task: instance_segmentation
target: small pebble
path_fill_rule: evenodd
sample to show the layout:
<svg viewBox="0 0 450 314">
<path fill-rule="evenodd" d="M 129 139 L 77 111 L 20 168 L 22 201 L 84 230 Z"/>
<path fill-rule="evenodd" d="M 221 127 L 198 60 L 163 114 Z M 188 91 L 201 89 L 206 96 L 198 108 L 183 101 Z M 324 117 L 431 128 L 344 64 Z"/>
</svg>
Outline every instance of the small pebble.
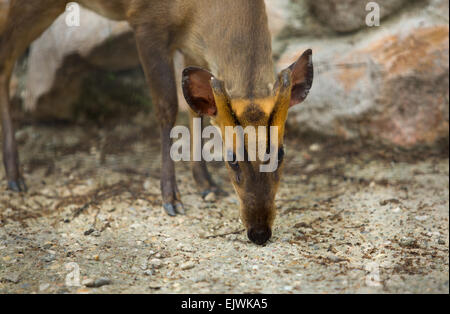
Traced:
<svg viewBox="0 0 450 314">
<path fill-rule="evenodd" d="M 10 282 L 16 284 L 20 282 L 20 274 L 18 273 L 8 273 L 10 274 L 6 274 L 2 277 L 3 281 Z"/>
<path fill-rule="evenodd" d="M 153 276 L 154 275 L 154 271 L 152 270 L 145 270 L 143 273 L 144 275 L 149 276 Z"/>
<path fill-rule="evenodd" d="M 415 246 L 417 242 L 416 239 L 412 238 L 405 238 L 407 237 L 400 239 L 400 245 L 404 247 L 411 247 Z"/>
<path fill-rule="evenodd" d="M 106 285 L 110 285 L 111 284 L 111 280 L 109 278 L 103 277 L 101 278 L 99 278 L 93 281 L 87 282 L 87 284 L 85 284 L 86 287 L 95 288 L 101 287 Z"/>
<path fill-rule="evenodd" d="M 46 283 L 43 283 L 39 285 L 39 291 L 42 292 L 46 290 L 50 287 L 50 284 Z"/>
<path fill-rule="evenodd" d="M 428 216 L 426 215 L 422 215 L 424 216 L 416 216 L 415 219 L 419 221 L 424 221 L 428 219 Z"/>
<path fill-rule="evenodd" d="M 89 229 L 84 232 L 85 237 L 86 236 L 90 235 L 96 230 L 92 228 L 91 228 Z"/>
<path fill-rule="evenodd" d="M 31 284 L 27 283 L 25 283 L 21 285 L 20 288 L 21 289 L 29 289 L 31 286 Z"/>
<path fill-rule="evenodd" d="M 157 290 L 161 289 L 161 285 L 157 284 L 150 284 L 149 287 L 150 289 Z"/>
<path fill-rule="evenodd" d="M 319 152 L 321 149 L 321 145 L 317 143 L 313 144 L 309 147 L 309 149 L 312 153 L 313 152 Z"/>
<path fill-rule="evenodd" d="M 47 242 L 41 247 L 46 250 L 50 249 L 53 245 L 51 242 Z"/>
<path fill-rule="evenodd" d="M 293 289 L 293 287 L 289 286 L 285 286 L 284 285 L 283 290 L 288 291 L 292 291 Z"/>
<path fill-rule="evenodd" d="M 214 192 L 212 192 L 208 193 L 205 197 L 204 200 L 208 202 L 215 202 L 216 200 L 216 196 Z"/>
<path fill-rule="evenodd" d="M 45 262 L 49 263 L 55 260 L 56 258 L 57 257 L 53 254 L 48 254 L 46 255 L 41 259 Z"/>
<path fill-rule="evenodd" d="M 335 255 L 331 254 L 327 257 L 331 260 L 330 261 L 337 263 L 344 261 L 346 260 L 344 259 L 343 259 Z"/>
<path fill-rule="evenodd" d="M 188 262 L 182 263 L 180 266 L 181 270 L 186 270 L 191 269 L 195 267 L 195 263 L 190 261 Z"/>
<path fill-rule="evenodd" d="M 84 286 L 92 286 L 94 283 L 94 279 L 89 278 L 84 280 L 83 279 L 82 284 Z"/>
<path fill-rule="evenodd" d="M 196 283 L 200 282 L 207 281 L 207 276 L 205 275 L 199 275 L 199 276 L 192 278 L 192 281 Z"/>
<path fill-rule="evenodd" d="M 101 232 L 97 230 L 93 231 L 95 232 L 92 232 L 91 236 L 98 237 L 102 236 L 101 235 Z"/>
<path fill-rule="evenodd" d="M 309 164 L 304 170 L 305 173 L 310 173 L 316 170 L 317 168 L 317 166 L 313 164 Z"/>
<path fill-rule="evenodd" d="M 148 266 L 148 265 L 147 261 L 143 261 L 140 265 L 141 270 L 145 270 L 143 271 L 147 270 Z"/>
<path fill-rule="evenodd" d="M 151 188 L 151 184 L 150 180 L 146 180 L 143 185 L 143 186 L 145 190 L 149 190 Z"/>
<path fill-rule="evenodd" d="M 152 264 L 152 268 L 157 269 L 161 268 L 163 265 L 162 261 L 159 259 L 155 258 L 151 260 L 150 261 L 151 266 Z"/>
</svg>

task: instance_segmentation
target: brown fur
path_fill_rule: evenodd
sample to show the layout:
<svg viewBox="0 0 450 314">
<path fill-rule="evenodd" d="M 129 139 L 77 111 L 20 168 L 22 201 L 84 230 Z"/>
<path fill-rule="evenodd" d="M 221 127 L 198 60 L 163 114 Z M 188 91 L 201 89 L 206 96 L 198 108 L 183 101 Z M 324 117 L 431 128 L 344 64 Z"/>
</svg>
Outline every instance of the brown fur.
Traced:
<svg viewBox="0 0 450 314">
<path fill-rule="evenodd" d="M 5 27 L 10 5 L 9 0 L 0 0 L 0 33 L 2 33 L 4 27 Z"/>
<path fill-rule="evenodd" d="M 185 89 L 185 94 L 195 112 L 192 117 L 203 114 L 201 105 L 216 103 L 213 107 L 204 108 L 210 115 L 214 114 L 221 128 L 227 125 L 278 125 L 282 128 L 280 146 L 283 138 L 285 120 L 290 99 L 291 82 L 273 90 L 275 78 L 273 67 L 270 34 L 263 0 L 78 0 L 83 5 L 114 20 L 127 20 L 134 30 L 140 59 L 149 84 L 151 94 L 160 123 L 162 157 L 161 186 L 164 208 L 170 216 L 184 211 L 176 184 L 174 165 L 169 155 L 171 143 L 170 132 L 175 123 L 178 107 L 172 56 L 177 49 L 183 53 L 188 65 L 204 67 L 215 75 L 206 72 L 198 78 L 206 81 L 197 91 L 206 91 L 207 101 L 197 102 L 205 96 L 191 97 L 189 89 Z M 9 188 L 20 192 L 26 189 L 21 173 L 10 112 L 8 89 L 10 76 L 16 60 L 33 41 L 64 11 L 68 0 L 0 0 L 0 107 L 3 135 L 3 156 Z M 279 180 L 279 170 L 271 174 L 262 174 L 257 171 L 258 162 L 243 165 L 240 181 L 231 175 L 236 190 L 241 200 L 241 216 L 247 228 L 270 228 L 275 217 L 274 200 Z M 208 173 L 204 162 L 193 163 L 194 178 L 201 187 L 208 190 L 218 190 Z M 306 86 L 298 91 L 299 95 L 307 94 Z M 287 72 L 297 73 L 295 66 Z M 192 85 L 189 80 L 183 80 L 188 84 Z M 300 73 L 309 74 L 308 70 Z"/>
<path fill-rule="evenodd" d="M 197 68 L 187 68 L 183 73 L 183 90 L 186 99 L 191 108 L 197 113 L 211 116 L 223 134 L 227 134 L 226 127 L 265 127 L 276 126 L 278 130 L 278 143 L 266 133 L 266 138 L 252 138 L 245 134 L 244 141 L 245 152 L 244 161 L 227 162 L 230 178 L 241 202 L 241 219 L 248 231 L 249 238 L 257 244 L 264 244 L 271 235 L 271 230 L 276 211 L 274 204 L 275 196 L 279 185 L 283 164 L 282 158 L 284 151 L 283 145 L 285 124 L 289 107 L 303 101 L 306 97 L 311 87 L 313 77 L 312 52 L 308 49 L 293 65 L 281 72 L 269 95 L 258 99 L 252 95 L 243 98 L 230 95 L 225 82 L 218 79 L 210 72 Z M 259 155 L 252 150 L 257 147 L 259 142 L 269 144 L 277 149 L 279 159 L 278 168 L 273 172 L 268 173 L 260 171 L 261 160 L 249 160 L 248 156 L 252 153 L 253 158 Z M 225 156 L 237 154 L 237 140 L 229 147 L 224 147 Z"/>
</svg>

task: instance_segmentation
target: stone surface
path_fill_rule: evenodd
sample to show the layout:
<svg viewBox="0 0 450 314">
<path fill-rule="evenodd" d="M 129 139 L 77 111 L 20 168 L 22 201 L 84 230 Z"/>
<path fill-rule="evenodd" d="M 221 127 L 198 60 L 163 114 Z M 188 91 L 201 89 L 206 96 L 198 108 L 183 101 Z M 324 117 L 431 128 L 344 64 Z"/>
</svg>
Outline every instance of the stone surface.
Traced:
<svg viewBox="0 0 450 314">
<path fill-rule="evenodd" d="M 104 277 L 85 283 L 85 286 L 91 288 L 98 288 L 106 285 L 110 285 L 112 283 L 110 279 L 105 277 Z"/>
<path fill-rule="evenodd" d="M 287 42 L 304 37 L 320 37 L 333 32 L 325 25 L 320 22 L 311 12 L 311 8 L 307 0 L 265 0 L 269 23 L 269 28 L 273 37 L 272 44 L 272 49 L 275 57 L 278 57 L 286 47 Z"/>
<path fill-rule="evenodd" d="M 366 26 L 366 17 L 371 10 L 366 11 L 366 5 L 371 1 L 351 0 L 311 0 L 310 3 L 312 9 L 312 13 L 324 24 L 328 26 L 333 30 L 339 32 L 349 32 L 357 30 Z M 377 0 L 376 2 L 380 8 L 380 14 L 381 20 L 394 13 L 407 4 L 410 4 L 415 1 L 407 0 Z"/>
<path fill-rule="evenodd" d="M 448 138 L 449 122 L 448 62 L 449 44 L 448 37 L 449 31 L 448 24 L 444 18 L 437 18 L 431 10 L 434 6 L 429 6 L 384 23 L 379 27 L 346 37 L 310 40 L 305 39 L 292 42 L 278 61 L 278 66 L 280 70 L 289 65 L 307 48 L 312 48 L 315 67 L 315 76 L 312 90 L 306 102 L 291 109 L 288 121 L 292 126 L 303 131 L 313 131 L 323 134 L 350 138 L 363 137 L 391 145 L 409 148 L 421 145 L 433 144 L 444 138 Z"/>
<path fill-rule="evenodd" d="M 366 12 L 361 1 L 349 0 L 338 1 L 278 0 L 266 0 L 269 24 L 273 37 L 273 50 L 279 71 L 290 64 L 306 49 L 313 48 L 316 74 L 312 90 L 305 103 L 292 109 L 288 121 L 292 128 L 302 131 L 349 138 L 363 138 L 390 145 L 408 148 L 436 143 L 448 137 L 448 0 L 380 1 L 382 19 L 380 27 L 368 28 L 364 23 Z M 80 112 L 95 118 L 120 111 L 118 103 L 128 103 L 134 94 L 149 93 L 142 72 L 125 79 L 137 85 L 130 95 L 117 95 L 117 91 L 130 90 L 130 85 L 110 82 L 111 71 L 140 67 L 133 37 L 127 23 L 113 22 L 82 8 L 81 28 L 69 28 L 65 25 L 63 16 L 40 38 L 33 45 L 28 63 L 27 83 L 24 89 L 20 79 L 13 77 L 11 87 L 23 98 L 28 109 L 37 107 L 35 114 L 36 118 L 79 119 L 75 116 Z M 176 53 L 175 64 L 178 83 L 184 64 L 182 56 Z M 186 111 L 186 104 L 178 84 L 178 96 L 181 108 Z M 351 32 L 350 34 L 337 34 L 337 32 Z"/>
<path fill-rule="evenodd" d="M 26 79 L 26 91 L 23 104 L 28 111 L 37 108 L 38 117 L 48 118 L 53 117 L 61 119 L 70 119 L 73 114 L 73 104 L 79 98 L 82 87 L 83 80 L 94 71 L 99 68 L 115 71 L 138 67 L 139 63 L 134 38 L 128 23 L 111 21 L 87 9 L 80 8 L 80 15 L 81 19 L 79 27 L 68 27 L 65 22 L 65 14 L 63 14 L 32 44 L 28 61 L 28 71 Z"/>
<path fill-rule="evenodd" d="M 180 265 L 180 269 L 183 270 L 188 270 L 194 268 L 196 264 L 194 262 L 190 261 L 188 262 L 183 263 Z"/>
<path fill-rule="evenodd" d="M 11 283 L 16 284 L 20 282 L 20 273 L 16 272 L 12 273 L 7 273 L 2 277 L 2 281 L 6 282 L 10 282 Z"/>
</svg>

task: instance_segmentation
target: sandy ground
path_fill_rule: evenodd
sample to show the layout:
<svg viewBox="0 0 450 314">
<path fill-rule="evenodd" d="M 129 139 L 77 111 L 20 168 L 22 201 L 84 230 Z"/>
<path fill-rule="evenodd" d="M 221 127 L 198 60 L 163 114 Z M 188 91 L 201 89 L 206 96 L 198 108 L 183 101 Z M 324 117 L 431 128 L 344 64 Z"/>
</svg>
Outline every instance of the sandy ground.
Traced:
<svg viewBox="0 0 450 314">
<path fill-rule="evenodd" d="M 30 189 L 27 194 L 14 194 L 5 189 L 3 168 L 0 176 L 0 293 L 439 293 L 449 293 L 449 165 L 448 154 L 386 152 L 357 144 L 314 141 L 288 140 L 285 174 L 277 200 L 278 214 L 270 243 L 261 247 L 249 242 L 239 220 L 236 197 L 221 164 L 209 166 L 215 178 L 230 195 L 211 202 L 204 201 L 196 189 L 187 163 L 177 163 L 179 185 L 187 211 L 186 215 L 170 218 L 162 211 L 159 190 L 159 146 L 154 127 L 143 127 L 148 121 L 142 115 L 131 124 L 104 129 L 81 126 L 24 126 L 17 133 L 26 180 Z"/>
</svg>

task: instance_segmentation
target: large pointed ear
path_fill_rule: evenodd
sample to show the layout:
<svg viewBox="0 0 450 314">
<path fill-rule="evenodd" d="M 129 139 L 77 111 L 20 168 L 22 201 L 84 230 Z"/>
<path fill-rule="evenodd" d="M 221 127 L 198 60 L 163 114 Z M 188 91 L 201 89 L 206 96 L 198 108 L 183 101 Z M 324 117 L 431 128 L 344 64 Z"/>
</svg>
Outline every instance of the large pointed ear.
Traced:
<svg viewBox="0 0 450 314">
<path fill-rule="evenodd" d="M 196 67 L 188 67 L 183 71 L 182 78 L 182 87 L 184 96 L 188 104 L 194 112 L 200 115 L 204 115 L 215 116 L 217 112 L 217 109 L 213 92 L 211 85 L 211 82 L 214 77 L 209 71 Z"/>
<path fill-rule="evenodd" d="M 314 73 L 313 67 L 312 54 L 312 49 L 307 49 L 298 60 L 289 67 L 291 71 L 291 79 L 292 83 L 291 96 L 290 107 L 297 104 L 303 102 L 306 98 L 312 86 Z"/>
</svg>

